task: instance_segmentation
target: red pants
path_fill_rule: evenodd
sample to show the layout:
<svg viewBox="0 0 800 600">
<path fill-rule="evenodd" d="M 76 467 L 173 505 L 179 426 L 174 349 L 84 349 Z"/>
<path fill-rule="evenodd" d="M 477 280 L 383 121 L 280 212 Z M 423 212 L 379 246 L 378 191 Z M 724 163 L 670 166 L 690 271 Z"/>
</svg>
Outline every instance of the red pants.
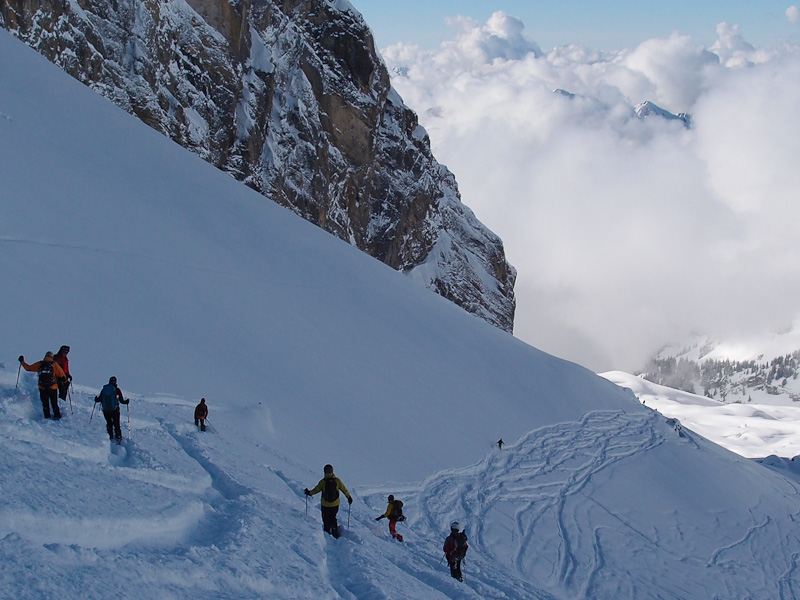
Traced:
<svg viewBox="0 0 800 600">
<path fill-rule="evenodd" d="M 402 535 L 398 534 L 396 531 L 396 525 L 397 521 L 395 520 L 390 519 L 389 522 L 389 529 L 390 533 L 394 539 L 398 539 L 397 540 L 402 542 L 404 540 L 403 539 Z"/>
</svg>

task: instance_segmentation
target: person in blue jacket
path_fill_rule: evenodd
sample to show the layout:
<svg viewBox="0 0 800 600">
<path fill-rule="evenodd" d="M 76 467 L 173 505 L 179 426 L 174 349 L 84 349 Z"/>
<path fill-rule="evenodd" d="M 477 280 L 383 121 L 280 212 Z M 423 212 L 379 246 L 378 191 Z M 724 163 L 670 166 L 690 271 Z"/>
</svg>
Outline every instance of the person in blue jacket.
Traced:
<svg viewBox="0 0 800 600">
<path fill-rule="evenodd" d="M 122 439 L 120 420 L 120 404 L 129 404 L 129 400 L 125 399 L 122 392 L 117 386 L 117 378 L 112 376 L 109 381 L 102 389 L 99 395 L 95 398 L 95 402 L 101 404 L 102 409 L 106 422 L 108 435 L 110 439 L 116 439 L 119 444 Z"/>
</svg>

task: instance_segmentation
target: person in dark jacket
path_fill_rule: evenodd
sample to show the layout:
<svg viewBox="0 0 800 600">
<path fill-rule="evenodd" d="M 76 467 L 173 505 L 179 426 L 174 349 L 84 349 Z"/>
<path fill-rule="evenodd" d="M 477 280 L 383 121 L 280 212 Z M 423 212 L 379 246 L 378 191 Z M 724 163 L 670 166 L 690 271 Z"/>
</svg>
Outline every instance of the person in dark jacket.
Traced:
<svg viewBox="0 0 800 600">
<path fill-rule="evenodd" d="M 404 521 L 405 517 L 402 512 L 402 508 L 403 504 L 401 500 L 396 500 L 393 495 L 389 495 L 387 501 L 389 502 L 385 513 L 377 517 L 376 522 L 386 517 L 389 521 L 389 531 L 392 537 L 402 543 L 404 537 L 396 532 L 396 523 Z"/>
<path fill-rule="evenodd" d="M 461 527 L 457 521 L 452 521 L 450 535 L 446 538 L 443 549 L 453 578 L 463 581 L 463 576 L 461 570 L 461 563 L 465 555 L 468 548 L 467 537 L 465 533 L 460 531 Z"/>
<path fill-rule="evenodd" d="M 112 376 L 95 399 L 95 403 L 101 403 L 103 414 L 106 420 L 107 430 L 110 439 L 116 439 L 119 444 L 122 439 L 120 420 L 120 404 L 129 404 L 129 400 L 125 399 L 122 392 L 117 386 L 117 378 Z"/>
<path fill-rule="evenodd" d="M 339 509 L 340 499 L 339 491 L 343 492 L 347 498 L 348 502 L 352 505 L 353 499 L 343 482 L 334 474 L 332 465 L 328 464 L 324 466 L 324 476 L 314 488 L 310 490 L 307 487 L 304 491 L 307 496 L 312 496 L 322 491 L 321 502 L 321 511 L 324 531 L 336 538 L 340 536 L 338 528 L 337 514 Z"/>
<path fill-rule="evenodd" d="M 70 350 L 70 347 L 66 345 L 62 345 L 54 357 L 54 361 L 61 367 L 66 377 L 57 380 L 59 399 L 66 401 L 70 383 L 73 380 L 69 370 L 69 363 L 68 354 Z"/>
<path fill-rule="evenodd" d="M 64 370 L 54 361 L 54 356 L 52 352 L 48 351 L 42 361 L 39 361 L 30 365 L 24 361 L 24 356 L 20 355 L 18 359 L 22 366 L 26 371 L 38 373 L 38 386 L 45 419 L 49 419 L 51 415 L 51 405 L 53 420 L 59 420 L 61 417 L 60 409 L 58 403 L 58 386 L 57 381 L 61 378 L 65 378 Z"/>
<path fill-rule="evenodd" d="M 201 431 L 205 431 L 206 427 L 205 424 L 205 420 L 208 415 L 208 407 L 206 403 L 205 398 L 201 398 L 200 403 L 196 406 L 194 414 L 194 420 L 195 426 L 200 428 Z"/>
</svg>

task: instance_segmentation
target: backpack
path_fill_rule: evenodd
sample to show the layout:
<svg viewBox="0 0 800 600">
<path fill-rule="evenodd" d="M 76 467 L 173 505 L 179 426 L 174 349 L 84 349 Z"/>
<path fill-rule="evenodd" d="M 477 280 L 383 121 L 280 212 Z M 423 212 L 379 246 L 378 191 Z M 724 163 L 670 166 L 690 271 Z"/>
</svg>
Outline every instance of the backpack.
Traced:
<svg viewBox="0 0 800 600">
<path fill-rule="evenodd" d="M 42 361 L 38 370 L 38 384 L 40 388 L 47 389 L 51 388 L 54 384 L 55 380 L 54 367 L 54 361 Z"/>
<path fill-rule="evenodd" d="M 454 541 L 455 543 L 457 556 L 464 558 L 468 548 L 467 537 L 464 532 L 459 532 L 454 535 Z"/>
<path fill-rule="evenodd" d="M 336 477 L 331 477 L 325 479 L 324 487 L 322 493 L 322 499 L 329 503 L 335 502 L 339 497 L 338 481 Z"/>
<path fill-rule="evenodd" d="M 99 397 L 103 410 L 114 410 L 119 407 L 119 402 L 117 396 L 117 387 L 113 384 L 106 384 L 102 389 Z"/>
<path fill-rule="evenodd" d="M 403 511 L 402 513 L 403 503 L 401 500 L 393 500 L 393 508 L 392 517 L 396 520 L 404 520 Z"/>
</svg>

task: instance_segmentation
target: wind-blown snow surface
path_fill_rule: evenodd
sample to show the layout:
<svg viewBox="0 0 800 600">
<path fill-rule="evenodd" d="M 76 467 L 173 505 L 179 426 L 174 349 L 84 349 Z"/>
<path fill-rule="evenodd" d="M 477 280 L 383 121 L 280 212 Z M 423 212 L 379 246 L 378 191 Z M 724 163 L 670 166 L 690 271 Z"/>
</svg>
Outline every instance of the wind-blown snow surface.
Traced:
<svg viewBox="0 0 800 600">
<path fill-rule="evenodd" d="M 662 416 L 639 405 L 633 395 L 575 365 L 550 357 L 500 332 L 231 180 L 70 79 L 6 33 L 0 31 L 0 265 L 2 301 L 0 391 L 0 598 L 175 598 L 421 598 L 791 598 L 798 593 L 797 483 L 690 434 L 675 432 Z M 23 373 L 17 389 L 17 353 L 32 361 L 68 342 L 76 388 L 61 423 L 42 420 L 33 375 Z M 315 500 L 306 515 L 302 488 L 315 483 L 329 460 L 356 497 L 345 538 L 335 541 L 322 534 Z M 131 400 L 129 439 L 111 447 L 91 398 L 112 373 Z M 472 543 L 463 584 L 453 581 L 439 561 L 445 526 L 454 517 L 465 523 Z M 396 493 L 406 502 L 405 544 L 394 543 L 374 518 L 384 510 L 386 493 Z M 214 430 L 201 434 L 191 424 L 192 409 L 200 395 L 208 398 Z M 491 444 L 502 435 L 510 443 L 499 452 Z"/>
</svg>

